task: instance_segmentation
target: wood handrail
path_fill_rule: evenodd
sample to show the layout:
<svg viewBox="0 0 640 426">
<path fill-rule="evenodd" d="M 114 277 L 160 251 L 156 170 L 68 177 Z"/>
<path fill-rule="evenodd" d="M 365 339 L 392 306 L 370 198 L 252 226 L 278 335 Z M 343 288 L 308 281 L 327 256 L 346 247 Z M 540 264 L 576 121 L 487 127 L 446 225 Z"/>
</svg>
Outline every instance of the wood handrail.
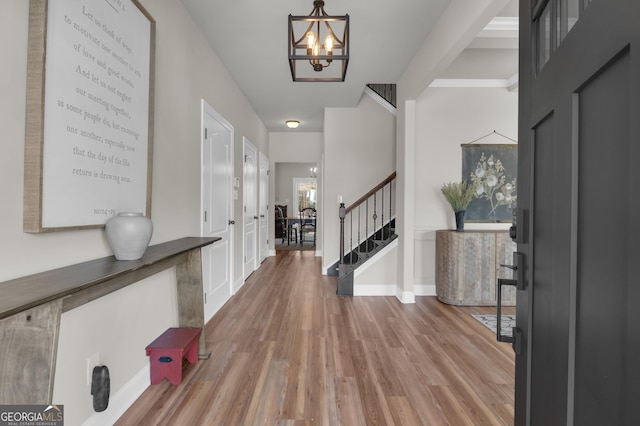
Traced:
<svg viewBox="0 0 640 426">
<path fill-rule="evenodd" d="M 346 213 L 350 212 L 363 203 L 374 194 L 396 178 L 396 172 L 393 172 L 392 174 L 379 184 L 364 195 L 358 199 L 358 200 L 348 207 L 346 207 Z"/>
</svg>

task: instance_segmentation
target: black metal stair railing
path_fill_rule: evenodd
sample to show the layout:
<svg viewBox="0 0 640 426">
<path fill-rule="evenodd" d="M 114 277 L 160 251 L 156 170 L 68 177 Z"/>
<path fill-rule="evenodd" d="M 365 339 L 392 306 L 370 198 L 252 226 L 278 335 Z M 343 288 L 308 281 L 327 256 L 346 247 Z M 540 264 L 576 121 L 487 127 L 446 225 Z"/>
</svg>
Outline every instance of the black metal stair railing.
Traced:
<svg viewBox="0 0 640 426">
<path fill-rule="evenodd" d="M 362 264 L 396 238 L 395 229 L 395 216 L 394 212 L 395 200 L 395 183 L 396 173 L 394 172 L 374 188 L 348 207 L 342 202 L 339 209 L 340 225 L 340 248 L 338 270 L 338 295 L 353 295 L 353 271 Z"/>
</svg>

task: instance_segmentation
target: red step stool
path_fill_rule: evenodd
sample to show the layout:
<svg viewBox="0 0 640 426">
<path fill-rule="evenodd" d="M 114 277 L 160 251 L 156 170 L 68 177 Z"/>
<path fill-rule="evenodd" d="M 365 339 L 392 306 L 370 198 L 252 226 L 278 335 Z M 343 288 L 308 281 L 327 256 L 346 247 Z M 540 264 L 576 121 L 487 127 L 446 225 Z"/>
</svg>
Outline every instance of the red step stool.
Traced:
<svg viewBox="0 0 640 426">
<path fill-rule="evenodd" d="M 146 353 L 150 358 L 150 368 L 151 384 L 155 384 L 159 383 L 166 377 L 172 384 L 177 385 L 181 384 L 182 380 L 182 358 L 186 358 L 192 364 L 197 363 L 198 359 L 199 340 L 201 332 L 201 328 L 170 328 L 161 335 L 146 347 Z"/>
</svg>

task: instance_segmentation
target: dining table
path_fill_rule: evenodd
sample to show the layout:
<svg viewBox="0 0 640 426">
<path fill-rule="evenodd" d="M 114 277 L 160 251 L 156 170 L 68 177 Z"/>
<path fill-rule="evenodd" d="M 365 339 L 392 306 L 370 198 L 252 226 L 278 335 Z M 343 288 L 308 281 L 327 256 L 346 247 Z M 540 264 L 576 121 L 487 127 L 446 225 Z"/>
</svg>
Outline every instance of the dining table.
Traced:
<svg viewBox="0 0 640 426">
<path fill-rule="evenodd" d="M 300 217 L 296 216 L 287 216 L 286 218 L 285 216 L 287 230 L 288 229 L 292 229 L 292 225 L 299 224 L 301 220 Z M 315 226 L 316 218 L 317 217 L 307 217 L 309 218 L 305 218 L 305 220 L 311 220 L 311 221 Z M 300 235 L 297 235 L 296 240 L 297 241 L 299 240 L 301 245 L 302 244 L 302 240 Z M 288 237 L 287 239 L 287 243 L 289 246 L 290 242 L 290 240 Z M 296 227 L 296 233 L 300 232 L 299 231 L 299 227 Z"/>
</svg>

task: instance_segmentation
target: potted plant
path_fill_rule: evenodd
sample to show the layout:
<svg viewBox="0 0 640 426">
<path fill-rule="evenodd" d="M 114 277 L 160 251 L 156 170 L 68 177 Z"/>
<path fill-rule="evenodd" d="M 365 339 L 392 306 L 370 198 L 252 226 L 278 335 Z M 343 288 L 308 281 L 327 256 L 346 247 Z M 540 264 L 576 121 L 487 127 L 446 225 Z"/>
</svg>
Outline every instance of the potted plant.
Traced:
<svg viewBox="0 0 640 426">
<path fill-rule="evenodd" d="M 475 184 L 463 181 L 461 182 L 449 182 L 444 184 L 441 189 L 444 196 L 451 206 L 455 214 L 456 222 L 456 231 L 461 232 L 464 230 L 464 214 L 469 204 L 475 196 Z"/>
</svg>

